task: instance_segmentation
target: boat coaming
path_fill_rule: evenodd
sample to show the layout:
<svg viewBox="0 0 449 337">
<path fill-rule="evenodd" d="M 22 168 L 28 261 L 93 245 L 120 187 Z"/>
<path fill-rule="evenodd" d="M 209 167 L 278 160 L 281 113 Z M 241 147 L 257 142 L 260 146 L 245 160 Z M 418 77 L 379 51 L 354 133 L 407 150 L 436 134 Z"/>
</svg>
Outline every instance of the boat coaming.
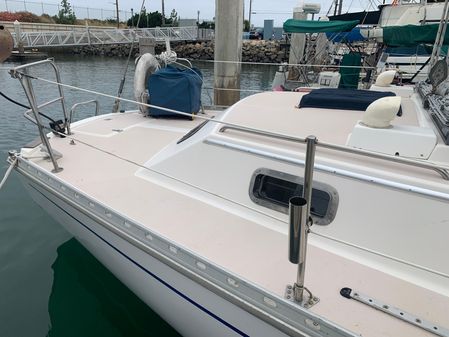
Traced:
<svg viewBox="0 0 449 337">
<path fill-rule="evenodd" d="M 357 336 L 304 309 L 255 287 L 250 283 L 202 258 L 177 246 L 166 239 L 148 231 L 132 221 L 82 194 L 71 186 L 67 185 L 31 164 L 19 159 L 17 169 L 25 186 L 34 200 L 74 236 L 100 261 L 138 296 L 179 332 L 184 336 L 328 336 Z M 201 323 L 201 328 L 191 322 Z"/>
<path fill-rule="evenodd" d="M 447 187 L 437 175 L 417 169 L 406 171 L 393 165 L 380 165 L 386 172 L 382 173 L 374 159 L 355 164 L 349 156 L 330 157 L 327 161 L 329 172 L 316 172 L 316 179 L 337 187 L 341 201 L 336 218 L 329 226 L 313 227 L 314 239 L 309 241 L 312 251 L 308 253 L 311 287 L 317 289 L 317 282 L 329 289 L 319 288 L 318 296 L 324 296 L 320 304 L 306 312 L 315 317 L 316 313 L 338 323 L 327 326 L 321 318 L 312 321 L 299 317 L 303 310 L 283 300 L 281 288 L 293 280 L 296 268 L 286 262 L 286 215 L 253 203 L 249 196 L 248 186 L 255 170 L 266 167 L 301 176 L 301 149 L 299 145 L 276 141 L 269 143 L 258 138 L 237 136 L 232 131 L 220 132 L 221 127 L 209 123 L 189 139 L 176 145 L 183 133 L 182 122 L 144 121 L 140 115 L 114 114 L 88 120 L 74 126 L 75 147 L 68 139 L 52 138 L 52 145 L 65 155 L 60 161 L 65 170 L 58 174 L 50 174 L 51 166 L 44 161 L 19 158 L 18 171 L 30 178 L 37 178 L 41 185 L 70 195 L 75 204 L 96 213 L 107 223 L 115 222 L 117 212 L 124 214 L 115 225 L 130 234 L 136 232 L 146 244 L 149 236 L 155 239 L 170 238 L 171 242 L 163 241 L 164 256 L 174 258 L 189 252 L 190 269 L 203 273 L 202 267 L 221 266 L 216 271 L 224 272 L 216 283 L 234 291 L 234 299 L 250 303 L 243 309 L 252 315 L 269 317 L 269 324 L 284 333 L 283 326 L 294 325 L 286 334 L 293 335 L 295 330 L 311 335 L 316 322 L 321 330 L 314 335 L 336 335 L 337 324 L 364 335 L 407 336 L 428 335 L 403 323 L 395 323 L 371 310 L 336 299 L 339 288 L 352 283 L 361 285 L 378 298 L 387 292 L 390 304 L 420 313 L 427 319 L 448 324 L 442 315 L 447 304 L 447 276 L 404 263 L 411 258 L 421 258 L 425 265 L 434 256 L 440 269 L 443 258 L 432 255 L 432 248 L 443 249 L 447 197 L 433 204 L 434 196 L 417 193 L 420 187 L 447 195 Z M 381 245 L 381 252 L 385 253 L 385 247 L 401 251 L 401 245 L 408 244 L 406 261 L 394 260 L 373 251 L 363 251 L 356 245 L 348 248 L 344 242 L 332 242 L 341 234 L 343 238 Z M 290 99 L 298 99 L 299 93 L 279 93 L 279 113 L 292 113 L 305 121 L 312 116 L 301 116 L 305 111 L 294 110 Z M 252 107 L 262 97 L 257 95 L 238 104 L 241 109 L 256 112 L 264 119 L 263 113 L 271 112 L 263 101 Z M 331 115 L 342 121 L 357 121 L 357 114 L 333 111 Z M 229 144 L 242 143 L 247 147 L 238 150 L 207 143 L 219 139 Z M 381 185 L 383 174 L 398 185 L 405 182 L 400 193 L 393 194 L 390 189 L 397 190 L 397 186 Z M 253 152 L 255 140 L 261 144 L 263 150 L 275 154 L 268 158 Z M 148 295 L 134 289 L 128 275 L 119 274 L 119 278 L 144 299 Z M 309 127 L 284 119 L 269 126 Z M 417 253 L 419 233 L 428 235 L 424 243 L 425 254 Z M 98 154 L 93 148 L 84 147 L 83 142 L 95 142 L 106 153 Z M 139 161 L 125 167 L 111 155 Z M 320 254 L 317 261 L 314 246 L 321 246 L 333 254 Z M 344 131 L 338 134 L 318 135 L 344 141 Z M 281 149 L 293 159 L 290 163 L 279 160 Z M 255 298 L 247 298 L 246 288 L 257 289 Z M 375 205 L 389 207 L 385 214 L 377 214 Z M 292 317 L 274 315 L 287 309 L 292 310 Z M 130 143 L 128 137 L 142 134 L 146 137 Z M 156 223 L 152 213 L 158 213 L 165 222 Z M 371 193 L 365 203 L 359 192 Z M 201 207 L 194 205 L 186 200 L 201 200 Z M 183 333 L 182 327 L 160 314 Z M 139 148 L 129 144 L 145 144 L 145 153 Z M 350 260 L 335 261 L 335 256 L 345 256 Z M 322 156 L 316 166 L 323 168 L 325 161 Z M 382 320 L 380 332 L 378 323 L 373 324 L 374 317 Z M 416 207 L 421 200 L 427 203 L 421 210 Z M 338 176 L 344 169 L 353 176 Z M 362 174 L 367 180 L 355 185 L 351 180 L 361 181 Z M 357 260 L 368 269 L 349 262 Z M 132 204 L 123 200 L 132 194 Z M 221 209 L 221 213 L 213 212 L 207 207 Z M 430 219 L 422 210 L 432 210 Z M 415 301 L 404 301 L 412 293 Z M 165 191 L 155 188 L 155 184 L 166 187 Z M 254 225 L 250 226 L 243 219 L 250 219 Z M 254 304 L 262 310 L 254 313 Z M 205 308 L 210 304 L 198 300 Z M 110 262 L 98 258 L 109 267 Z M 410 207 L 407 218 L 402 217 Z M 219 296 L 228 299 L 223 291 Z M 318 112 L 313 118 L 320 120 Z M 151 127 L 139 125 L 153 123 Z M 340 159 L 350 159 L 343 164 Z M 370 182 L 370 176 L 378 179 Z M 193 321 L 195 326 L 202 321 Z M 384 273 L 397 276 L 392 278 Z M 266 335 L 262 332 L 253 335 Z"/>
</svg>

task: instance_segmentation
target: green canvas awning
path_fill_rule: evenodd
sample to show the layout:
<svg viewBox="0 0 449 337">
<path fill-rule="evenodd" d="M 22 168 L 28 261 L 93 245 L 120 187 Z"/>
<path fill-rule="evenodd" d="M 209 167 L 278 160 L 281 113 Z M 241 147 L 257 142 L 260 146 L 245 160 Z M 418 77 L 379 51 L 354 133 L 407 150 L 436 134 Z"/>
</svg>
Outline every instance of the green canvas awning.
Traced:
<svg viewBox="0 0 449 337">
<path fill-rule="evenodd" d="M 388 46 L 393 47 L 410 46 L 414 46 L 422 44 L 434 44 L 438 29 L 439 24 L 428 24 L 419 26 L 415 25 L 395 26 L 391 26 L 383 27 L 383 42 Z M 443 44 L 445 45 L 449 44 L 449 30 L 447 30 L 445 36 Z"/>
<path fill-rule="evenodd" d="M 328 32 L 333 33 L 351 31 L 355 26 L 359 24 L 359 20 L 347 21 L 311 21 L 303 20 L 289 19 L 284 23 L 283 28 L 286 33 L 324 33 Z"/>
</svg>

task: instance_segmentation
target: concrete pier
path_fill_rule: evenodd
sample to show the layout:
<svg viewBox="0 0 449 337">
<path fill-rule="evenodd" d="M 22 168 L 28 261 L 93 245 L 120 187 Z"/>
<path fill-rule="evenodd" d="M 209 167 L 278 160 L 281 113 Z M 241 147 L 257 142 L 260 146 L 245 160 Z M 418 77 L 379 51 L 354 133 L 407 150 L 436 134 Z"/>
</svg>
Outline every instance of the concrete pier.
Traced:
<svg viewBox="0 0 449 337">
<path fill-rule="evenodd" d="M 222 61 L 241 62 L 242 56 L 243 12 L 243 0 L 216 0 L 215 29 L 215 61 Z M 240 81 L 241 63 L 225 63 L 215 62 L 214 71 L 214 88 L 236 89 L 240 89 Z M 214 101 L 216 105 L 232 105 L 240 99 L 240 91 L 214 89 Z"/>
</svg>

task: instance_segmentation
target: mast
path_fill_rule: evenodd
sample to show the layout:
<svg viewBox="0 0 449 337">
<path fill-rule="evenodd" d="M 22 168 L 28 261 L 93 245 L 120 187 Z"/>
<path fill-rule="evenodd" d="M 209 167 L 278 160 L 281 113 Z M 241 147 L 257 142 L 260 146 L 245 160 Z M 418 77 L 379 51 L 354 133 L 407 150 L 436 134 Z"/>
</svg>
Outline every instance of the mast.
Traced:
<svg viewBox="0 0 449 337">
<path fill-rule="evenodd" d="M 334 16 L 337 15 L 341 15 L 342 11 L 343 0 L 335 0 L 334 15 Z"/>
<path fill-rule="evenodd" d="M 341 15 L 342 14 L 342 10 L 343 0 L 339 0 L 338 15 Z"/>
<path fill-rule="evenodd" d="M 449 0 L 445 0 L 445 4 L 444 7 L 437 34 L 435 40 L 434 46 L 432 52 L 429 69 L 431 69 L 435 64 L 438 60 L 439 56 L 441 52 L 442 44 L 443 44 L 449 17 Z"/>
</svg>

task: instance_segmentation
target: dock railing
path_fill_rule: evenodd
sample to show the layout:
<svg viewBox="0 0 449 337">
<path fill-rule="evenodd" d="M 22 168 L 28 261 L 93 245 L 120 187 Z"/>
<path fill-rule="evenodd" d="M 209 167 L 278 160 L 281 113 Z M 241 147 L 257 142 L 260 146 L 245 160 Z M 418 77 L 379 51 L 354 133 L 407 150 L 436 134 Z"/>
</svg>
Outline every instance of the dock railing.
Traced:
<svg viewBox="0 0 449 337">
<path fill-rule="evenodd" d="M 195 41 L 212 40 L 215 32 L 211 29 L 203 29 L 196 26 L 186 27 L 166 27 L 144 28 L 116 29 L 118 28 L 74 25 L 46 25 L 42 26 L 37 24 L 13 23 L 7 25 L 1 24 L 11 32 L 17 49 L 20 43 L 24 48 L 48 48 L 74 46 L 99 45 L 106 45 L 129 44 L 141 38 L 153 38 L 156 42 L 175 41 Z M 35 27 L 39 27 L 39 30 L 31 30 Z M 47 26 L 48 30 L 42 29 Z"/>
</svg>

